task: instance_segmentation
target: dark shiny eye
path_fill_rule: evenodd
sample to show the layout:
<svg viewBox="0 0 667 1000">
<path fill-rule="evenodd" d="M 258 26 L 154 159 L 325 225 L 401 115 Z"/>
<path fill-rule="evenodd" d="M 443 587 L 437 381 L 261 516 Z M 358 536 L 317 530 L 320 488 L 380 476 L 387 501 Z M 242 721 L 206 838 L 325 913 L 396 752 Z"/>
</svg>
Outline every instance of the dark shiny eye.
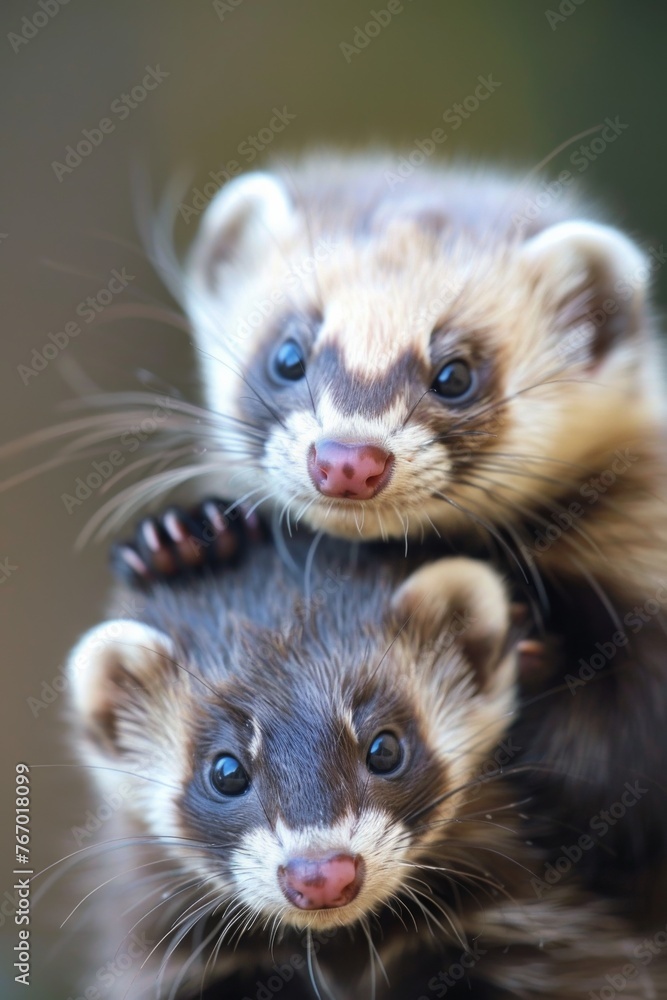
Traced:
<svg viewBox="0 0 667 1000">
<path fill-rule="evenodd" d="M 396 770 L 401 764 L 403 757 L 402 747 L 397 737 L 392 732 L 380 732 L 373 740 L 368 751 L 366 763 L 370 772 L 380 774 L 388 774 Z"/>
<path fill-rule="evenodd" d="M 294 340 L 290 340 L 284 342 L 275 353 L 273 360 L 273 372 L 280 380 L 295 381 L 302 379 L 305 374 L 305 357 L 301 346 Z"/>
<path fill-rule="evenodd" d="M 464 402 L 472 396 L 477 386 L 476 374 L 464 360 L 454 360 L 445 364 L 436 377 L 432 387 L 436 394 L 449 401 L 459 403 Z"/>
<path fill-rule="evenodd" d="M 211 771 L 211 782 L 216 791 L 226 796 L 237 796 L 243 794 L 251 785 L 247 774 L 240 762 L 231 755 L 222 755 L 213 763 Z"/>
</svg>

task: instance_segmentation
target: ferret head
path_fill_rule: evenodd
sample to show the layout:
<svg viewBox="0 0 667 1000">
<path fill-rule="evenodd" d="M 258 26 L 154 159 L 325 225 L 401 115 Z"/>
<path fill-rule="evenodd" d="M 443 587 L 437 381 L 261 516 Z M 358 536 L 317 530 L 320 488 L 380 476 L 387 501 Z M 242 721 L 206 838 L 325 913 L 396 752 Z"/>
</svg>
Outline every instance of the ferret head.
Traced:
<svg viewBox="0 0 667 1000">
<path fill-rule="evenodd" d="M 226 185 L 207 208 L 190 256 L 185 296 L 201 355 L 209 405 L 230 419 L 221 433 L 221 495 L 246 496 L 332 534 L 371 537 L 418 532 L 432 522 L 439 526 L 517 520 L 539 491 L 541 501 L 561 494 L 566 462 L 596 471 L 600 454 L 633 437 L 629 411 L 640 419 L 655 403 L 646 344 L 645 290 L 650 267 L 637 247 L 614 227 L 568 218 L 565 199 L 537 213 L 537 221 L 524 226 L 520 212 L 537 192 L 530 187 L 427 169 L 390 191 L 384 164 L 338 169 L 324 162 L 291 180 L 269 173 L 248 174 Z"/>
<path fill-rule="evenodd" d="M 221 623 L 221 607 L 200 610 L 196 628 L 161 631 L 139 621 L 106 622 L 86 635 L 72 654 L 70 668 L 76 708 L 88 731 L 89 747 L 111 778 L 133 774 L 137 792 L 126 805 L 141 830 L 162 840 L 162 849 L 210 887 L 211 911 L 255 915 L 261 924 L 274 920 L 295 928 L 349 926 L 397 897 L 410 896 L 415 862 L 444 841 L 513 717 L 516 655 L 509 641 L 509 602 L 502 583 L 488 567 L 468 560 L 451 558 L 428 565 L 380 600 L 373 596 L 374 582 L 356 586 L 284 633 L 267 631 L 234 614 Z M 285 608 L 285 620 L 299 619 L 298 608 Z"/>
</svg>

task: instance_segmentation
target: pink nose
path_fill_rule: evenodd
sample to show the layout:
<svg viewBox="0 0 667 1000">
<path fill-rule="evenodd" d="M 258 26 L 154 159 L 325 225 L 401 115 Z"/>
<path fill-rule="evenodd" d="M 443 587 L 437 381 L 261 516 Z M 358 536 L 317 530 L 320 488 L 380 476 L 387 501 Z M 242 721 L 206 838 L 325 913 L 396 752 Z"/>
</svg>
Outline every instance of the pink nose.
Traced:
<svg viewBox="0 0 667 1000">
<path fill-rule="evenodd" d="M 307 910 L 342 907 L 350 902 L 357 896 L 363 880 L 361 858 L 343 854 L 320 858 L 297 858 L 278 868 L 278 877 L 281 888 L 288 901 L 297 908 Z"/>
<path fill-rule="evenodd" d="M 325 440 L 311 447 L 308 460 L 309 474 L 317 490 L 326 496 L 344 499 L 368 500 L 375 496 L 387 483 L 390 477 L 394 461 L 393 455 L 375 445 L 349 444 Z"/>
</svg>

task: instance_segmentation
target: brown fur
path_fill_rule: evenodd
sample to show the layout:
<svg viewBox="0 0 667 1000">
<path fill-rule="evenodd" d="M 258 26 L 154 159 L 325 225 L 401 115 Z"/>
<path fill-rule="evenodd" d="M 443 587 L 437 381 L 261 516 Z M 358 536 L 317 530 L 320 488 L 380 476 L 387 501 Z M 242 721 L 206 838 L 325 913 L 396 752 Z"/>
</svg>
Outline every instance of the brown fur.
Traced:
<svg viewBox="0 0 667 1000">
<path fill-rule="evenodd" d="M 515 996 L 539 1000 L 585 999 L 635 958 L 637 973 L 622 992 L 630 1000 L 660 996 L 665 971 L 659 955 L 647 968 L 638 960 L 639 941 L 606 904 L 588 899 L 572 874 L 543 891 L 544 854 L 524 842 L 522 804 L 493 757 L 515 714 L 517 639 L 504 586 L 491 570 L 466 560 L 442 560 L 406 578 L 409 566 L 363 554 L 357 567 L 343 548 L 324 546 L 309 580 L 314 598 L 304 604 L 303 580 L 290 581 L 276 552 L 257 548 L 241 570 L 176 592 L 161 586 L 148 593 L 136 620 L 102 625 L 83 638 L 69 662 L 77 716 L 87 731 L 85 759 L 105 766 L 95 773 L 106 790 L 129 778 L 136 790 L 119 817 L 119 836 L 156 836 L 156 843 L 106 853 L 95 864 L 97 881 L 156 859 L 200 884 L 157 911 L 160 890 L 178 887 L 178 873 L 148 896 L 140 874 L 131 872 L 110 896 L 114 951 L 135 919 L 153 941 L 168 936 L 133 984 L 118 982 L 113 997 L 151 998 L 172 927 L 201 896 L 207 904 L 165 966 L 163 980 L 183 998 L 196 996 L 222 920 L 238 930 L 239 946 L 234 952 L 226 942 L 207 972 L 231 1000 L 254 995 L 258 985 L 296 954 L 303 958 L 308 927 L 319 941 L 314 974 L 331 983 L 336 1000 L 431 995 L 430 979 L 460 965 L 461 955 L 480 955 L 452 994 L 486 999 Z M 270 859 L 285 838 L 324 840 L 345 823 L 348 810 L 355 812 L 374 895 L 340 910 L 297 912 L 271 902 Z M 248 799 L 237 819 L 226 802 L 214 802 L 199 783 L 204 763 L 219 750 L 234 751 L 251 771 L 261 803 Z M 357 776 L 368 734 L 389 726 L 404 734 L 408 764 L 404 777 L 390 780 Z M 376 913 L 367 928 L 391 982 L 386 986 L 364 936 L 365 908 Z M 312 995 L 307 978 L 295 977 L 283 994 L 294 999 Z M 186 961 L 210 932 L 210 945 L 189 968 Z M 271 925 L 280 928 L 271 953 L 267 949 Z M 140 900 L 125 925 L 118 913 Z M 238 851 L 250 851 L 247 867 L 239 869 Z M 293 545 L 291 554 L 302 559 L 308 546 Z M 355 926 L 353 942 L 339 928 Z"/>
<path fill-rule="evenodd" d="M 562 820 L 582 829 L 592 813 L 610 803 L 622 781 L 644 776 L 651 792 L 610 837 L 621 861 L 616 877 L 609 857 L 598 885 L 636 891 L 638 873 L 667 857 L 667 803 L 663 775 L 667 751 L 667 681 L 664 616 L 660 610 L 635 633 L 626 620 L 667 581 L 667 536 L 663 407 L 655 324 L 647 301 L 648 259 L 621 233 L 592 221 L 585 203 L 554 201 L 528 226 L 515 224 L 522 206 L 539 192 L 529 183 L 442 166 L 426 166 L 392 189 L 387 180 L 391 159 L 324 156 L 276 170 L 255 189 L 252 175 L 223 190 L 208 211 L 192 251 L 183 293 L 202 352 L 205 391 L 210 407 L 244 421 L 249 431 L 235 423 L 228 455 L 212 476 L 217 493 L 245 496 L 288 522 L 302 520 L 312 529 L 349 537 L 402 537 L 414 545 L 436 531 L 460 551 L 487 550 L 499 555 L 562 643 L 542 686 L 543 698 L 526 708 L 523 731 L 547 811 L 558 809 Z M 305 467 L 309 448 L 318 438 L 374 443 L 396 455 L 390 483 L 371 501 L 331 500 L 316 494 Z M 464 408 L 449 407 L 427 390 L 440 365 L 449 358 L 464 358 L 479 372 L 479 392 Z M 295 330 L 306 356 L 306 379 L 280 386 L 270 376 L 271 351 Z M 578 671 L 621 630 L 628 640 L 586 684 L 577 684 Z M 328 248 L 308 274 L 301 265 L 319 246 Z M 632 456 L 627 468 L 615 475 L 618 453 Z M 221 426 L 219 448 L 224 454 L 226 430 Z M 558 536 L 543 547 L 545 531 Z"/>
</svg>

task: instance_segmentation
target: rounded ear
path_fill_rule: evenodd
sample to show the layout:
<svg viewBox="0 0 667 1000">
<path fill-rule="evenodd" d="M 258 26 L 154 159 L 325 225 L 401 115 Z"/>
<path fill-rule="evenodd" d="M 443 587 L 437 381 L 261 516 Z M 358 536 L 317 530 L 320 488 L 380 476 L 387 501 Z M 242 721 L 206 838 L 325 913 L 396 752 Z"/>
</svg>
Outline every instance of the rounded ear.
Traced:
<svg viewBox="0 0 667 1000">
<path fill-rule="evenodd" d="M 118 754 L 122 751 L 121 720 L 133 716 L 140 717 L 150 699 L 158 696 L 160 689 L 173 680 L 175 651 L 172 641 L 165 635 L 152 627 L 136 621 L 119 619 L 106 622 L 88 631 L 70 653 L 67 668 L 74 704 L 94 741 L 107 752 Z"/>
<path fill-rule="evenodd" d="M 510 599 L 501 577 L 488 564 L 466 558 L 445 558 L 424 566 L 410 576 L 397 590 L 392 601 L 393 612 L 403 620 L 404 628 L 415 632 L 419 642 L 433 644 L 444 649 L 451 647 L 460 649 L 473 670 L 480 688 L 484 687 L 506 656 L 511 623 Z"/>
<path fill-rule="evenodd" d="M 592 362 L 597 361 L 615 346 L 640 330 L 650 268 L 643 253 L 635 243 L 615 228 L 587 221 L 570 221 L 553 225 L 530 239 L 522 247 L 520 253 L 525 264 L 546 291 L 548 300 L 556 313 L 564 334 L 577 331 L 579 346 L 583 345 Z"/>
<path fill-rule="evenodd" d="M 192 278 L 202 279 L 210 291 L 215 290 L 221 268 L 230 260 L 249 259 L 260 251 L 263 242 L 290 228 L 295 215 L 294 206 L 284 185 L 273 175 L 263 172 L 251 172 L 226 183 L 214 197 L 204 213 L 197 236 L 190 252 L 188 269 Z"/>
</svg>

